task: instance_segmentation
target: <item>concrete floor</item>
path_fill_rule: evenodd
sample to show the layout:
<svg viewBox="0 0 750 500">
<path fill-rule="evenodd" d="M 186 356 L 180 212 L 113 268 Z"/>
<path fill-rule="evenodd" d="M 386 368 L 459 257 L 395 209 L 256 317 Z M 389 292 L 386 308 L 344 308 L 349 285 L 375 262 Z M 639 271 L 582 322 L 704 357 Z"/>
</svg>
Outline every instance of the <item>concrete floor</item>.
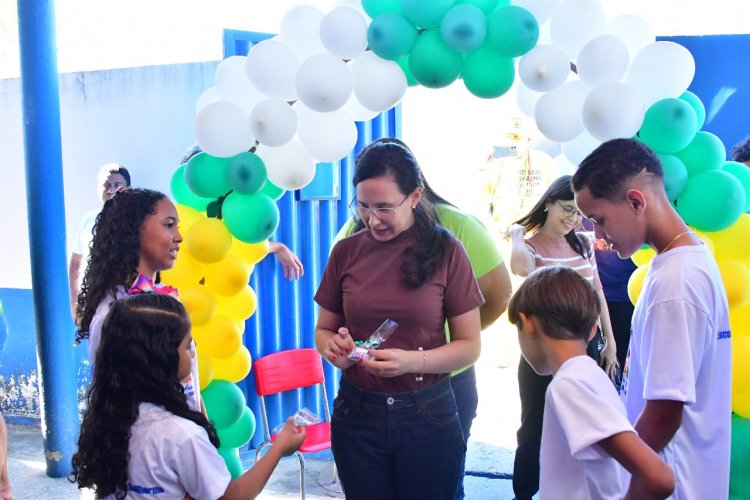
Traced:
<svg viewBox="0 0 750 500">
<path fill-rule="evenodd" d="M 470 500 L 507 500 L 513 497 L 510 478 L 515 444 L 515 431 L 519 423 L 520 406 L 517 390 L 516 371 L 519 354 L 515 333 L 502 317 L 497 326 L 483 333 L 482 355 L 476 366 L 480 399 L 478 414 L 473 426 L 467 458 L 465 486 L 466 498 Z M 46 477 L 41 434 L 38 428 L 9 426 L 9 470 L 15 500 L 94 499 L 92 492 L 82 492 L 66 479 L 54 479 Z M 331 453 L 319 453 L 306 460 L 305 484 L 308 499 L 344 498 L 331 481 L 333 463 Z M 264 499 L 299 498 L 299 468 L 295 457 L 282 461 L 259 498 Z M 248 452 L 243 457 L 247 468 L 251 464 L 252 454 Z"/>
</svg>

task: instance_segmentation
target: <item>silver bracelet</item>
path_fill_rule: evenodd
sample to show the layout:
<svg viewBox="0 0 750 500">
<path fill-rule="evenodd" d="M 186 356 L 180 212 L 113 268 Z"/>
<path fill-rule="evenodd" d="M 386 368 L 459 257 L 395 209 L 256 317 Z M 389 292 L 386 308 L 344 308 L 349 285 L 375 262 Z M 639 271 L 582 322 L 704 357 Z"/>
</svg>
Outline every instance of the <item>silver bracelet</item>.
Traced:
<svg viewBox="0 0 750 500">
<path fill-rule="evenodd" d="M 418 351 L 422 353 L 423 361 L 421 372 L 418 376 L 415 376 L 415 381 L 421 383 L 423 380 L 424 371 L 426 366 L 427 354 L 423 349 L 424 348 L 420 347 L 419 346 Z"/>
</svg>

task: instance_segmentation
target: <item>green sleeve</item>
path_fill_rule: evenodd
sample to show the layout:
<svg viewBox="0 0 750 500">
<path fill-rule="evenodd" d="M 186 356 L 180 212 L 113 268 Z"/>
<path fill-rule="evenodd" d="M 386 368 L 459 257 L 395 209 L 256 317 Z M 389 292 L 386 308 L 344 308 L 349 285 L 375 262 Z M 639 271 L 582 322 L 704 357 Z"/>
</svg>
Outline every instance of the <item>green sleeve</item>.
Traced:
<svg viewBox="0 0 750 500">
<path fill-rule="evenodd" d="M 342 227 L 336 235 L 331 243 L 331 248 L 333 248 L 337 242 L 347 237 L 352 235 L 354 233 L 355 225 L 353 218 L 354 217 L 350 217 L 343 225 Z"/>
<path fill-rule="evenodd" d="M 472 269 L 476 277 L 480 278 L 502 263 L 503 259 L 496 245 L 486 228 L 477 218 L 454 207 L 442 204 L 435 204 L 435 209 L 439 222 L 454 234 L 457 239 L 462 243 L 467 252 Z"/>
</svg>

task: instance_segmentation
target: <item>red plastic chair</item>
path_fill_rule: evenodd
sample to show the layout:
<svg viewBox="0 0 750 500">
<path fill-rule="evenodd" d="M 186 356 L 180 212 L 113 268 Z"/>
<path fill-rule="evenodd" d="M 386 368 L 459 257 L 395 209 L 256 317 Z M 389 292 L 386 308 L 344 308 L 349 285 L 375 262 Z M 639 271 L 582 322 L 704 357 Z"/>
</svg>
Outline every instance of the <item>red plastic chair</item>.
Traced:
<svg viewBox="0 0 750 500">
<path fill-rule="evenodd" d="M 256 449 L 255 462 L 259 459 L 261 451 L 266 447 L 270 446 L 275 439 L 275 435 L 272 436 L 269 426 L 264 397 L 286 391 L 320 384 L 324 401 L 326 421 L 307 426 L 307 435 L 299 451 L 295 452 L 299 460 L 300 466 L 300 483 L 301 497 L 305 499 L 304 474 L 304 459 L 303 454 L 318 452 L 331 448 L 330 427 L 330 414 L 325 386 L 325 380 L 321 358 L 316 349 L 305 348 L 283 351 L 265 356 L 255 361 L 253 367 L 256 385 L 256 391 L 260 401 L 260 407 L 264 430 L 264 442 Z"/>
</svg>

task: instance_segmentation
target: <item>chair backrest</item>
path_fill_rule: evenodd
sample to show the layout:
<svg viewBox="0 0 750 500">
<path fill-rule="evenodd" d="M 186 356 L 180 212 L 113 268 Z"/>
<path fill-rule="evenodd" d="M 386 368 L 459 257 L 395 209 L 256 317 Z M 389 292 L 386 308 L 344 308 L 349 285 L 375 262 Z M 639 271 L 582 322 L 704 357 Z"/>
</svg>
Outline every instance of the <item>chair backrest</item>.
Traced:
<svg viewBox="0 0 750 500">
<path fill-rule="evenodd" d="M 297 388 L 301 388 L 325 382 L 321 357 L 317 350 L 312 348 L 305 348 L 283 351 L 265 356 L 253 362 L 253 368 L 256 384 L 256 391 L 259 396 L 264 396 Z"/>
</svg>

